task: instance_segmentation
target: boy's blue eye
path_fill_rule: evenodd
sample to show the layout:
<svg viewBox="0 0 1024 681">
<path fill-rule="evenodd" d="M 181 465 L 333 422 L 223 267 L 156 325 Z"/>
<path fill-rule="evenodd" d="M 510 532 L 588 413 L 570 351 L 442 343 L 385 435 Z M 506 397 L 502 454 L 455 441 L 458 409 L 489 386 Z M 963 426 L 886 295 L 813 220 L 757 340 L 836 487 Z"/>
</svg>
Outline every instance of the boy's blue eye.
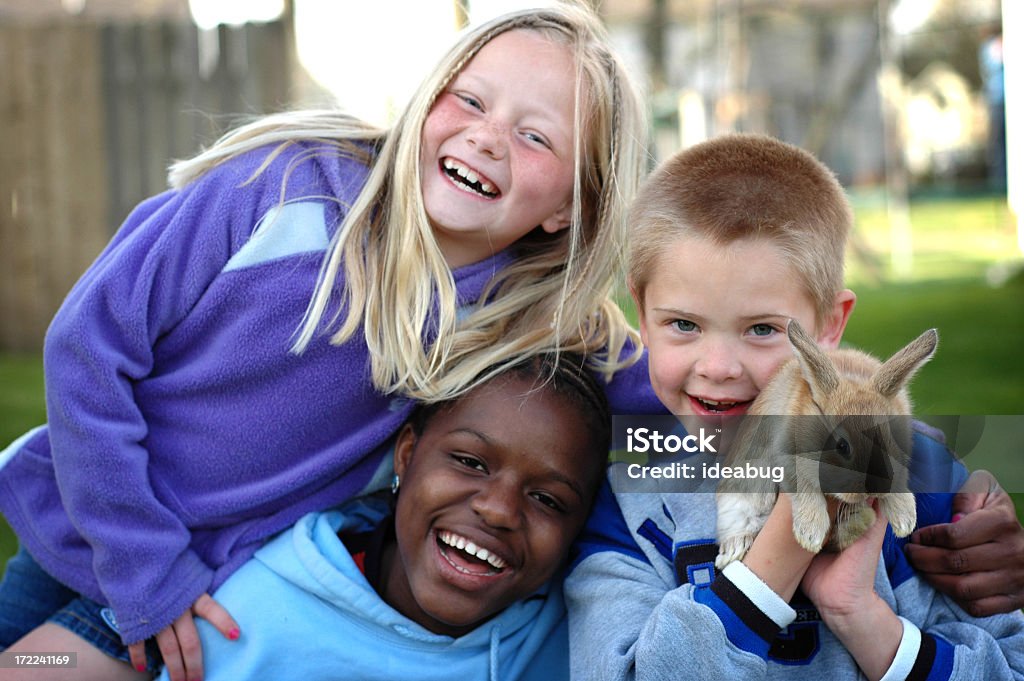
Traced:
<svg viewBox="0 0 1024 681">
<path fill-rule="evenodd" d="M 767 324 L 756 324 L 751 327 L 751 333 L 756 336 L 768 336 L 774 333 L 775 329 L 771 325 Z"/>
<path fill-rule="evenodd" d="M 684 320 L 680 319 L 672 322 L 673 326 L 679 331 L 686 333 L 693 332 L 697 330 L 696 324 L 688 320 Z"/>
<path fill-rule="evenodd" d="M 550 148 L 550 146 L 546 139 L 539 135 L 535 133 L 525 133 L 524 136 L 531 141 L 542 145 L 546 147 Z"/>
</svg>

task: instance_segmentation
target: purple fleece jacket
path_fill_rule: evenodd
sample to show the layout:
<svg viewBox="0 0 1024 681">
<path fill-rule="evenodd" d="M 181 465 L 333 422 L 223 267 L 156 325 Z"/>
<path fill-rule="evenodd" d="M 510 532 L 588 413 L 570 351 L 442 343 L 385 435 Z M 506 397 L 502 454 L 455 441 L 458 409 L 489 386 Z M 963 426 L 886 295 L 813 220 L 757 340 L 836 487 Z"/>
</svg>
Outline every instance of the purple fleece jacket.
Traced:
<svg viewBox="0 0 1024 681">
<path fill-rule="evenodd" d="M 70 293 L 47 333 L 44 353 L 49 424 L 26 435 L 0 455 L 0 508 L 24 546 L 54 578 L 113 609 L 126 644 L 148 638 L 170 624 L 204 592 L 211 592 L 268 538 L 310 511 L 330 507 L 362 491 L 381 464 L 390 438 L 412 410 L 409 401 L 380 394 L 371 386 L 368 351 L 360 330 L 343 346 L 331 346 L 322 335 L 300 356 L 289 351 L 312 291 L 330 237 L 365 180 L 366 167 L 321 149 L 294 144 L 251 183 L 245 184 L 270 151 L 257 150 L 219 166 L 180 191 L 170 191 L 142 202 Z M 618 375 L 609 387 L 613 406 L 621 412 L 662 411 L 647 382 L 646 361 Z M 513 258 L 507 251 L 454 272 L 460 303 L 474 303 L 491 277 Z"/>
</svg>

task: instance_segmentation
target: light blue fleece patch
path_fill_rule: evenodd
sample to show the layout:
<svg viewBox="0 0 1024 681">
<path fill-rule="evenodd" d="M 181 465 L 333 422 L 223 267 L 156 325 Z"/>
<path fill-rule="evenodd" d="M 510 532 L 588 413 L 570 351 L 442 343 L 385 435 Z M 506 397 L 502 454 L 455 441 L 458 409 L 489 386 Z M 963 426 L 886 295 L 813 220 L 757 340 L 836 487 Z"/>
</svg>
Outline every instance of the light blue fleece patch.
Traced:
<svg viewBox="0 0 1024 681">
<path fill-rule="evenodd" d="M 39 431 L 46 427 L 41 425 L 20 436 L 15 440 L 6 448 L 0 452 L 0 470 L 11 460 L 24 445 L 29 440 Z"/>
<path fill-rule="evenodd" d="M 101 609 L 100 613 L 101 617 L 108 626 L 116 633 L 120 633 L 120 631 L 114 611 L 108 607 Z"/>
<path fill-rule="evenodd" d="M 326 208 L 322 202 L 310 201 L 296 201 L 272 208 L 260 219 L 249 240 L 223 267 L 224 272 L 252 267 L 296 254 L 325 251 L 328 245 L 328 235 L 324 213 Z"/>
</svg>

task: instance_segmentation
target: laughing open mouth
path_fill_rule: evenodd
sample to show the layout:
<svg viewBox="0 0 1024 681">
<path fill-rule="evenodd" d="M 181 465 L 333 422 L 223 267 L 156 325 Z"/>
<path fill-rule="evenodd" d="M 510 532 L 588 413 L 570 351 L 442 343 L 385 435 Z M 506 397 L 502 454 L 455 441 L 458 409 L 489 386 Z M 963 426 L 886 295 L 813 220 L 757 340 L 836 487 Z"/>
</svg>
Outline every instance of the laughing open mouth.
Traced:
<svg viewBox="0 0 1024 681">
<path fill-rule="evenodd" d="M 444 172 L 456 187 L 473 194 L 490 199 L 496 198 L 500 193 L 492 183 L 481 177 L 474 171 L 451 158 L 444 158 L 441 163 Z"/>
<path fill-rule="evenodd" d="M 506 561 L 483 548 L 476 545 L 464 537 L 448 531 L 442 531 L 437 534 L 437 542 L 442 554 L 455 569 L 461 572 L 472 575 L 496 575 L 502 572 L 507 566 Z"/>
</svg>

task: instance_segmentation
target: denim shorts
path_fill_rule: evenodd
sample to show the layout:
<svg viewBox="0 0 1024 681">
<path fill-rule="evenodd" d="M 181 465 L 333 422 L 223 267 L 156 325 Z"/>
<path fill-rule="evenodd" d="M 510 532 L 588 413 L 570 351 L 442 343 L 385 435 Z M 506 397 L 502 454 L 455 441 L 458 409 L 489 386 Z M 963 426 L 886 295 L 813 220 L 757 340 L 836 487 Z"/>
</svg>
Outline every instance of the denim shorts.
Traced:
<svg viewBox="0 0 1024 681">
<path fill-rule="evenodd" d="M 128 649 L 121 641 L 113 612 L 109 607 L 87 598 L 63 585 L 45 572 L 23 547 L 8 561 L 3 579 L 0 583 L 0 651 L 5 650 L 20 638 L 45 622 L 52 622 L 67 629 L 107 655 L 130 664 Z M 147 670 L 155 675 L 162 666 L 162 659 L 154 640 L 150 639 L 146 642 Z"/>
</svg>

